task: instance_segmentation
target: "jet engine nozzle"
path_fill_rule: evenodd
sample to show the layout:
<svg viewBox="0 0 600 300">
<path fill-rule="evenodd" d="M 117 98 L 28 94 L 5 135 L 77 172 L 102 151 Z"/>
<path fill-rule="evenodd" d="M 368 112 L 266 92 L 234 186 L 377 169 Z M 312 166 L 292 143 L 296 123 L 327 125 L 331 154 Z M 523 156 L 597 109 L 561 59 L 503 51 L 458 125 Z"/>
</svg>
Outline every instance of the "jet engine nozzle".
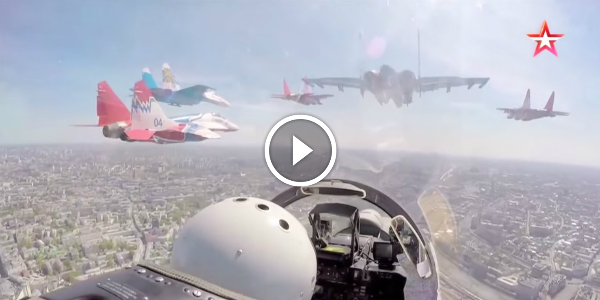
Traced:
<svg viewBox="0 0 600 300">
<path fill-rule="evenodd" d="M 102 130 L 104 137 L 109 138 L 117 139 L 121 138 L 124 133 L 124 129 L 121 125 L 117 123 L 112 123 L 114 124 L 105 125 Z"/>
<path fill-rule="evenodd" d="M 391 66 L 387 65 L 382 65 L 380 69 L 380 73 L 383 78 L 389 78 L 396 74 L 396 72 Z"/>
</svg>

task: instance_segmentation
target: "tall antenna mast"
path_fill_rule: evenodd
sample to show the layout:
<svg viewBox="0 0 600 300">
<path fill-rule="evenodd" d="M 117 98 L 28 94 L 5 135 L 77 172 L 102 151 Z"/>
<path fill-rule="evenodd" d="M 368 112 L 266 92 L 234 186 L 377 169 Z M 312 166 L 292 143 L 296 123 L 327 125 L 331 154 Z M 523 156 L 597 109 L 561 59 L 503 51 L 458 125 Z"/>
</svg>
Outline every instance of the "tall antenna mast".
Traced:
<svg viewBox="0 0 600 300">
<path fill-rule="evenodd" d="M 418 29 L 418 78 L 419 94 L 420 98 L 422 93 L 421 88 L 421 70 L 420 53 L 420 32 Z"/>
</svg>

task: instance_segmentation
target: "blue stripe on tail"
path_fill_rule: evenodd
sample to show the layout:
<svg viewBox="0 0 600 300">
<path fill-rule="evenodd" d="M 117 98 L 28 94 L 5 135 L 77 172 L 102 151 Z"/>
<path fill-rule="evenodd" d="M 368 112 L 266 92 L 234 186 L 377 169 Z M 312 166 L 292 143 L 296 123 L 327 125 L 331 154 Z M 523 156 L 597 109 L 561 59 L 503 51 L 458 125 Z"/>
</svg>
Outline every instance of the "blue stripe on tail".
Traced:
<svg viewBox="0 0 600 300">
<path fill-rule="evenodd" d="M 143 72 L 142 77 L 142 79 L 146 84 L 149 89 L 153 89 L 158 88 L 158 86 L 155 81 L 153 77 L 150 73 Z"/>
</svg>

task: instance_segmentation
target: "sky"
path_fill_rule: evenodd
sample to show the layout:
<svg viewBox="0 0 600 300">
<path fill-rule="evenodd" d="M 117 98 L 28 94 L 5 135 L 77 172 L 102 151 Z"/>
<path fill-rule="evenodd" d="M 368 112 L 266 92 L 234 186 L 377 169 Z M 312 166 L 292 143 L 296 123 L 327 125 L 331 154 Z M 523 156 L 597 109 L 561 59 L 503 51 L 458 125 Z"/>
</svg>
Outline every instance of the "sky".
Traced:
<svg viewBox="0 0 600 300">
<path fill-rule="evenodd" d="M 204 103 L 193 107 L 162 107 L 170 115 L 217 111 L 242 128 L 239 132 L 223 134 L 221 140 L 205 142 L 217 145 L 262 145 L 269 130 L 277 121 L 292 114 L 305 113 L 322 119 L 333 131 L 340 151 L 352 148 L 433 152 L 456 155 L 535 160 L 592 165 L 600 165 L 600 149 L 598 89 L 600 82 L 600 36 L 592 29 L 600 27 L 600 21 L 593 13 L 600 10 L 600 1 L 533 0 L 529 1 L 443 0 L 404 1 L 384 0 L 319 0 L 137 1 L 42 1 L 24 0 L 1 6 L 9 8 L 0 11 L 0 143 L 120 143 L 103 137 L 99 128 L 73 128 L 70 124 L 87 124 L 96 122 L 96 84 L 105 79 L 129 107 L 130 89 L 147 66 L 159 80 L 162 63 L 168 62 L 182 87 L 203 84 L 213 87 L 233 105 L 228 109 Z M 362 98 L 357 90 L 338 91 L 333 87 L 313 91 L 335 94 L 321 106 L 305 106 L 269 98 L 270 94 L 282 92 L 282 80 L 286 79 L 293 91 L 301 88 L 301 77 L 356 76 L 387 63 L 397 70 L 418 71 L 417 31 L 421 39 L 421 76 L 491 77 L 483 89 L 454 88 L 449 94 L 444 90 L 424 94 L 407 107 L 397 108 L 391 103 L 381 107 L 371 94 Z M 520 107 L 528 87 L 531 91 L 531 107 L 542 108 L 552 92 L 556 92 L 554 109 L 572 113 L 569 117 L 548 118 L 527 122 L 508 120 L 496 107 Z M 566 34 L 556 43 L 558 58 L 546 51 L 533 58 L 535 43 L 525 34 L 538 32 L 545 19 L 551 32 Z M 368 47 L 374 39 L 386 41 L 380 56 L 369 52 Z"/>
</svg>

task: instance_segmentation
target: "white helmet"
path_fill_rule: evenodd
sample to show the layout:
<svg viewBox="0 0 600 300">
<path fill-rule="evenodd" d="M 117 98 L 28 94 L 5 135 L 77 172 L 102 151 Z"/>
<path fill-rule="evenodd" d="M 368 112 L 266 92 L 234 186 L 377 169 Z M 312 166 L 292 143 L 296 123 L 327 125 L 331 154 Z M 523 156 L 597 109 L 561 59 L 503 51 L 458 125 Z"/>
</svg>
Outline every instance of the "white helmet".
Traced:
<svg viewBox="0 0 600 300">
<path fill-rule="evenodd" d="M 317 264 L 315 251 L 304 227 L 293 215 L 283 208 L 269 201 L 251 197 L 249 198 L 230 198 L 206 207 L 185 223 L 175 242 L 170 264 L 173 268 L 239 294 L 259 300 L 293 299 L 308 300 L 312 297 L 316 279 Z"/>
</svg>

